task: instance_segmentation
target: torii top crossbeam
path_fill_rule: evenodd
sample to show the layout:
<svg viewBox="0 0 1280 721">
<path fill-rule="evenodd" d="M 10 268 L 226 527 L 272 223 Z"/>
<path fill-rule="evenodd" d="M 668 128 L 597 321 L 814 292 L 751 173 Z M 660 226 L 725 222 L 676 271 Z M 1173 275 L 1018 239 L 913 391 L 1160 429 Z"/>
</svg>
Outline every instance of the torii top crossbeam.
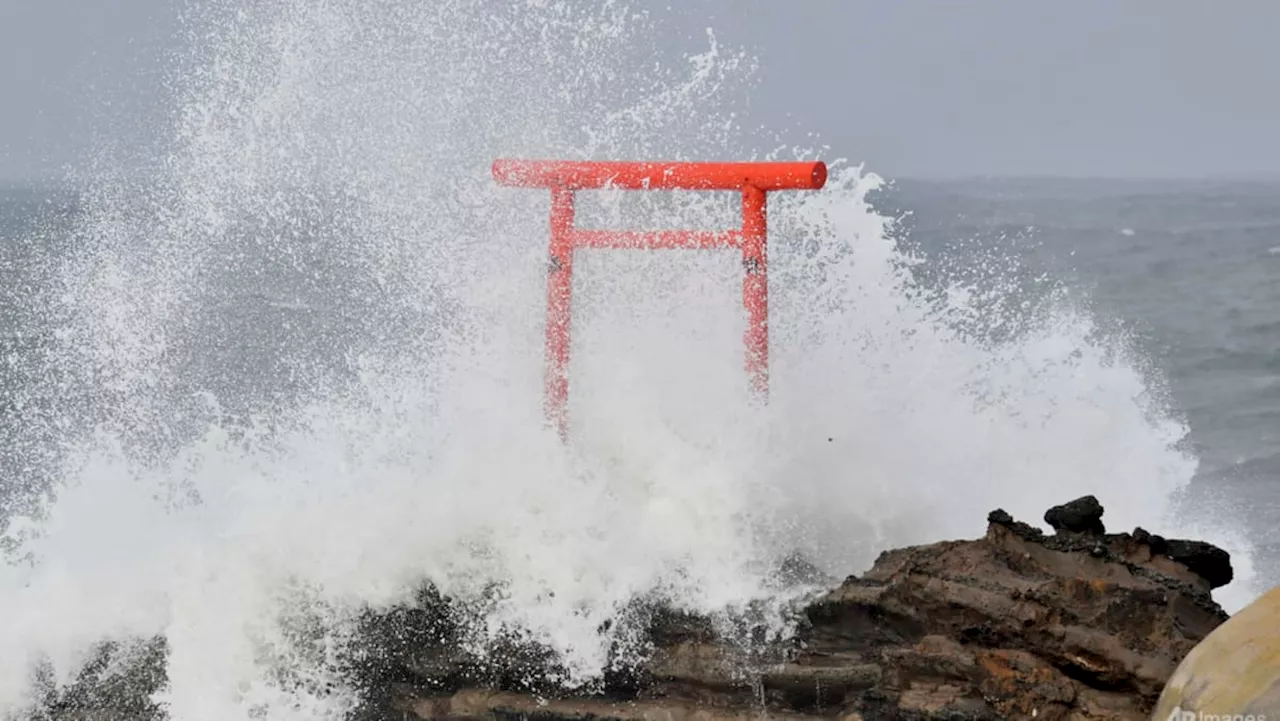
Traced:
<svg viewBox="0 0 1280 721">
<path fill-rule="evenodd" d="M 498 183 L 509 186 L 577 190 L 611 188 L 642 190 L 741 190 L 750 185 L 763 191 L 791 189 L 821 189 L 825 183 L 828 169 L 822 162 L 683 162 L 679 163 L 604 161 L 555 161 L 498 159 L 493 165 L 493 176 Z"/>
<path fill-rule="evenodd" d="M 567 428 L 568 375 L 573 251 L 577 248 L 741 248 L 744 266 L 743 301 L 749 317 L 745 333 L 746 367 L 754 389 L 764 397 L 768 391 L 767 192 L 778 190 L 820 189 L 825 185 L 828 170 L 823 162 L 641 162 L 529 160 L 499 159 L 492 164 L 492 175 L 499 185 L 551 189 L 550 246 L 550 271 L 548 285 L 546 405 L 549 417 L 564 438 Z M 604 188 L 635 190 L 674 190 L 735 191 L 742 192 L 742 228 L 723 231 L 615 231 L 578 229 L 574 225 L 574 191 Z"/>
</svg>

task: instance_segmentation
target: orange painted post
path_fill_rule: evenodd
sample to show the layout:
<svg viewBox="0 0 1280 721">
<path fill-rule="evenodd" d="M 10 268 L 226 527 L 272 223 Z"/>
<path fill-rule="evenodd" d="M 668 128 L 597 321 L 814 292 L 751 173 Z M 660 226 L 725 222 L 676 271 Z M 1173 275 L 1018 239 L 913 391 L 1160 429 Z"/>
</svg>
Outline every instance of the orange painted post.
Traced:
<svg viewBox="0 0 1280 721">
<path fill-rule="evenodd" d="M 746 351 L 746 370 L 755 391 L 767 398 L 768 390 L 768 297 L 767 272 L 767 212 L 766 193 L 755 186 L 747 185 L 742 190 L 742 248 L 744 270 L 743 291 L 743 302 L 748 315 L 744 339 Z"/>
<path fill-rule="evenodd" d="M 562 437 L 566 438 L 573 254 L 576 248 L 704 249 L 740 248 L 744 266 L 743 301 L 748 317 L 744 337 L 746 369 L 754 391 L 767 398 L 769 386 L 768 286 L 767 277 L 767 191 L 791 189 L 822 189 L 828 174 L 823 162 L 703 163 L 563 161 L 498 159 L 492 165 L 493 178 L 504 186 L 548 188 L 552 193 L 546 338 L 546 413 Z M 729 190 L 742 193 L 742 229 L 723 231 L 616 231 L 575 229 L 574 191 L 607 188 L 637 190 Z"/>
<path fill-rule="evenodd" d="M 545 381 L 546 413 L 563 437 L 567 428 L 566 407 L 568 395 L 568 367 L 570 346 L 573 248 L 574 196 L 572 191 L 553 188 L 550 221 L 550 243 L 548 285 L 548 302 L 546 336 L 546 354 L 547 368 Z"/>
</svg>

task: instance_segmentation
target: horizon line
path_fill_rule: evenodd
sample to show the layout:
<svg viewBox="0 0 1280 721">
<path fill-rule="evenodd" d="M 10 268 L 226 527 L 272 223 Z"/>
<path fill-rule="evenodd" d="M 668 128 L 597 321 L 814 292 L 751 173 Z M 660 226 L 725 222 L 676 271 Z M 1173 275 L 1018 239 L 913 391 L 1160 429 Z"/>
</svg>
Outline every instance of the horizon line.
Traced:
<svg viewBox="0 0 1280 721">
<path fill-rule="evenodd" d="M 933 173 L 911 173 L 887 174 L 864 165 L 864 171 L 878 176 L 890 183 L 898 181 L 911 182 L 996 182 L 1000 181 L 1081 182 L 1280 182 L 1280 171 L 1252 171 L 1170 175 L 1097 173 L 1090 174 L 1037 172 L 1033 173 L 985 173 L 981 172 Z M 90 182 L 77 183 L 66 178 L 49 175 L 48 176 L 0 177 L 0 191 L 28 191 L 32 190 L 69 191 L 81 190 L 91 186 Z M 141 174 L 128 179 L 132 181 L 145 181 L 148 176 Z"/>
</svg>

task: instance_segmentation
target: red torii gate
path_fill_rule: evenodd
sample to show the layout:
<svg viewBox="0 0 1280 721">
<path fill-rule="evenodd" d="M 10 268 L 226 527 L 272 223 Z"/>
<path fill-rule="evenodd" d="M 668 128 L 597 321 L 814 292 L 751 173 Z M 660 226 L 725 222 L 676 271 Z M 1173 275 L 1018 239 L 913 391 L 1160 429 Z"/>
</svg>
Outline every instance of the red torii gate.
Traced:
<svg viewBox="0 0 1280 721">
<path fill-rule="evenodd" d="M 550 189 L 550 271 L 548 280 L 546 342 L 546 412 L 562 436 L 566 436 L 573 254 L 576 248 L 679 249 L 741 248 L 744 262 L 743 302 L 749 316 L 745 333 L 746 367 L 754 389 L 767 397 L 769 344 L 768 331 L 767 234 L 766 193 L 773 190 L 820 189 L 825 185 L 828 170 L 823 162 L 606 162 L 496 159 L 492 167 L 493 178 L 501 185 Z M 602 188 L 637 190 L 709 190 L 738 191 L 742 194 L 742 228 L 724 231 L 624 231 L 590 230 L 575 228 L 575 191 Z"/>
</svg>

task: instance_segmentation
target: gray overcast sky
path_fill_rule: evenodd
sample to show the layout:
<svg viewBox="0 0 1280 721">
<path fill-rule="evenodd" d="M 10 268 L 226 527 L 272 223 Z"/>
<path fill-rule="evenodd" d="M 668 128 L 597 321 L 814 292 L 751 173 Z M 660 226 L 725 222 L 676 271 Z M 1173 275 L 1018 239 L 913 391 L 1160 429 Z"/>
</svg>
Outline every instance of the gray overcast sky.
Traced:
<svg viewBox="0 0 1280 721">
<path fill-rule="evenodd" d="M 887 176 L 999 174 L 1147 176 L 1280 173 L 1280 93 L 1275 90 L 1280 69 L 1280 0 L 1072 0 L 792 0 L 672 0 L 692 34 L 711 24 L 724 43 L 747 45 L 760 56 L 763 86 L 751 112 L 769 124 L 795 124 L 817 131 L 841 154 Z M 126 144 L 144 142 L 147 123 L 137 121 L 158 107 L 158 58 L 176 24 L 175 0 L 0 0 L 0 180 L 52 175 L 104 137 Z"/>
</svg>

